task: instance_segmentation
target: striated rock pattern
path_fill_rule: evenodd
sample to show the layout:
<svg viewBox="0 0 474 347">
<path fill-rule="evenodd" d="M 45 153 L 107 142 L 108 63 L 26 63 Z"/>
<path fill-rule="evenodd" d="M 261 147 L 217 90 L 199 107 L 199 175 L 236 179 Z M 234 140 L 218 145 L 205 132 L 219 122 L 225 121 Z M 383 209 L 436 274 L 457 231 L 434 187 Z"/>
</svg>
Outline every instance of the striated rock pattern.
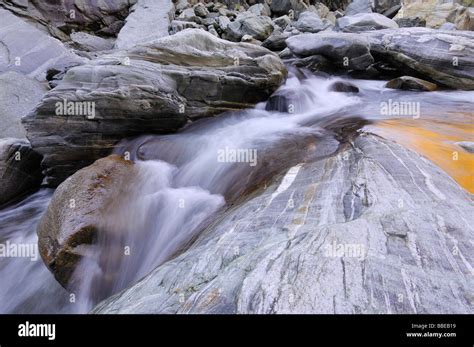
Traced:
<svg viewBox="0 0 474 347">
<path fill-rule="evenodd" d="M 137 284 L 99 304 L 92 312 L 99 313 L 473 313 L 474 293 L 472 227 L 473 197 L 457 185 L 449 176 L 422 157 L 400 146 L 370 134 L 363 134 L 341 149 L 338 155 L 292 167 L 281 180 L 255 194 L 245 202 L 231 208 L 215 221 L 187 251 L 156 269 Z"/>
<path fill-rule="evenodd" d="M 35 111 L 22 120 L 33 147 L 45 157 L 42 164 L 46 171 L 46 184 L 56 185 L 79 169 L 110 153 L 115 143 L 124 138 L 146 133 L 166 133 L 175 132 L 189 121 L 218 114 L 224 111 L 250 107 L 267 98 L 286 78 L 286 69 L 278 56 L 266 49 L 252 44 L 236 43 L 222 40 L 205 31 L 197 29 L 188 29 L 174 35 L 125 51 L 118 51 L 101 56 L 87 64 L 70 69 L 58 85 L 45 96 Z M 57 104 L 73 104 L 71 112 L 57 114 Z"/>
</svg>

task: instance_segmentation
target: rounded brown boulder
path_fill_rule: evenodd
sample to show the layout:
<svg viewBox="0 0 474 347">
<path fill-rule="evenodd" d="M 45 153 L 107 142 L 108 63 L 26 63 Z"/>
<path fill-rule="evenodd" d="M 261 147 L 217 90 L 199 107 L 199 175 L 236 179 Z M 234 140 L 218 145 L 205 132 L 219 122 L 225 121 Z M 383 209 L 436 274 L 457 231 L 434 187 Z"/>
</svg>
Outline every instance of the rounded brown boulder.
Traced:
<svg viewBox="0 0 474 347">
<path fill-rule="evenodd" d="M 88 254 L 88 249 L 100 233 L 101 215 L 114 203 L 123 196 L 126 191 L 129 181 L 134 177 L 135 169 L 134 163 L 116 155 L 111 155 L 105 158 L 98 160 L 91 165 L 78 171 L 63 182 L 56 190 L 46 212 L 40 220 L 37 231 L 40 255 L 56 279 L 63 287 L 68 288 L 74 287 L 70 280 L 76 266 L 81 259 Z"/>
</svg>

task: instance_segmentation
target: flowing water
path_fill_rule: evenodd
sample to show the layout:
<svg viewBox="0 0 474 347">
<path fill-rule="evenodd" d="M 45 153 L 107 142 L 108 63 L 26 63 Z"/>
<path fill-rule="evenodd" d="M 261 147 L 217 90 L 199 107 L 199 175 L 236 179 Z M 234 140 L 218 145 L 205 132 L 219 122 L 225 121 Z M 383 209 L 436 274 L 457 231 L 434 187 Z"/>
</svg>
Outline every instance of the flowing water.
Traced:
<svg viewBox="0 0 474 347">
<path fill-rule="evenodd" d="M 129 155 L 136 163 L 136 175 L 131 177 L 122 199 L 110 205 L 99 229 L 103 230 L 74 273 L 73 280 L 80 283 L 73 298 L 57 284 L 40 259 L 4 258 L 0 264 L 0 312 L 87 312 L 100 300 L 133 284 L 157 266 L 176 255 L 188 245 L 222 208 L 238 202 L 243 195 L 264 184 L 276 174 L 296 163 L 332 154 L 337 150 L 339 143 L 332 132 L 335 122 L 360 123 L 361 118 L 371 122 L 368 129 L 412 147 L 434 161 L 449 173 L 469 191 L 470 187 L 461 167 L 472 165 L 472 155 L 462 151 L 461 164 L 450 161 L 443 163 L 434 159 L 446 154 L 446 147 L 453 149 L 456 141 L 473 141 L 473 92 L 445 91 L 422 93 L 384 89 L 384 81 L 349 80 L 361 90 L 356 94 L 329 91 L 334 81 L 349 81 L 342 78 L 324 78 L 311 75 L 291 74 L 281 92 L 289 97 L 294 107 L 294 113 L 266 111 L 264 102 L 250 110 L 228 113 L 215 118 L 198 121 L 177 134 L 161 136 L 144 136 L 122 142 L 116 149 L 116 154 Z M 52 195 L 51 191 L 41 190 L 18 204 L 0 211 L 0 242 L 33 244 L 37 242 L 35 228 Z M 413 106 L 403 114 L 395 113 L 397 102 Z"/>
</svg>

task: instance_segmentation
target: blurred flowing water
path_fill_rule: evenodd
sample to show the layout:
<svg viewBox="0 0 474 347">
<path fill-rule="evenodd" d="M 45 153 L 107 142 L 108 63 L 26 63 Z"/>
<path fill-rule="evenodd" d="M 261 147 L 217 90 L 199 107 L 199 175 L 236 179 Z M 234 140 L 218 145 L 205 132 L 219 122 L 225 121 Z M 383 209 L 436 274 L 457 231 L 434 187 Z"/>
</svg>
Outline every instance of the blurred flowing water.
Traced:
<svg viewBox="0 0 474 347">
<path fill-rule="evenodd" d="M 276 174 L 295 164 L 333 154 L 339 145 L 332 130 L 336 122 L 357 123 L 362 119 L 372 123 L 369 128 L 395 140 L 413 136 L 423 136 L 422 131 L 400 131 L 400 122 L 415 122 L 403 125 L 418 129 L 420 124 L 436 124 L 442 122 L 458 125 L 457 138 L 468 140 L 472 133 L 474 92 L 446 91 L 424 93 L 384 89 L 384 81 L 351 80 L 342 78 L 327 78 L 291 73 L 285 85 L 280 88 L 279 93 L 288 97 L 276 103 L 294 105 L 294 113 L 265 111 L 266 103 L 259 104 L 254 109 L 227 113 L 215 118 L 199 120 L 175 135 L 150 135 L 123 141 L 117 147 L 115 153 L 128 156 L 135 161 L 139 175 L 130 181 L 126 196 L 109 207 L 100 229 L 108 232 L 100 233 L 88 256 L 79 264 L 72 278 L 82 283 L 77 292 L 76 302 L 71 303 L 69 294 L 57 284 L 40 259 L 36 260 L 7 258 L 0 260 L 0 312 L 87 312 L 99 301 L 135 283 L 153 269 L 185 249 L 222 208 L 238 202 L 247 193 L 262 186 Z M 37 243 L 35 228 L 52 195 L 51 191 L 42 190 L 18 204 L 0 211 L 0 241 Z M 391 116 L 381 113 L 381 104 L 389 100 L 418 103 L 420 112 L 419 116 L 407 115 Z M 331 91 L 331 87 L 336 81 L 349 82 L 360 88 L 359 93 L 343 93 Z"/>
</svg>

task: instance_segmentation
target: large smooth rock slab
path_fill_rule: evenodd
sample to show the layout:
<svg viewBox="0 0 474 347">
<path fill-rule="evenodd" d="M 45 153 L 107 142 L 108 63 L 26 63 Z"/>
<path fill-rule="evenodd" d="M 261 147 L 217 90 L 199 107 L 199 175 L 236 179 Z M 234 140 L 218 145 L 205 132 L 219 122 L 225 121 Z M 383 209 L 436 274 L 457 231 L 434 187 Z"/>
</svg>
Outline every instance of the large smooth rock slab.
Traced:
<svg viewBox="0 0 474 347">
<path fill-rule="evenodd" d="M 52 69 L 60 71 L 72 66 L 84 63 L 86 59 L 77 56 L 70 50 L 65 47 L 60 41 L 49 36 L 43 32 L 7 11 L 0 9 L 0 72 L 10 71 L 14 71 L 22 73 L 39 80 L 45 80 L 47 70 Z"/>
<path fill-rule="evenodd" d="M 126 23 L 119 32 L 115 46 L 118 49 L 128 49 L 136 45 L 152 41 L 169 35 L 169 29 L 171 22 L 174 18 L 175 6 L 171 0 L 138 0 L 136 4 L 132 7 L 129 15 L 126 19 Z"/>
<path fill-rule="evenodd" d="M 320 55 L 328 59 L 331 63 L 340 68 L 345 69 L 364 70 L 374 62 L 374 59 L 370 53 L 370 47 L 368 39 L 361 35 L 349 33 L 325 33 L 308 34 L 304 34 L 291 37 L 286 40 L 288 46 L 292 53 L 300 57 L 307 57 Z"/>
<path fill-rule="evenodd" d="M 128 15 L 130 6 L 132 6 L 137 0 L 103 0 L 99 1 L 95 0 L 30 0 L 26 1 L 0 1 L 0 8 L 4 8 L 21 17 L 42 30 L 47 31 L 53 36 L 62 40 L 67 40 L 70 33 L 74 31 L 86 31 L 102 36 L 115 36 L 123 25 L 123 21 Z"/>
<path fill-rule="evenodd" d="M 32 149 L 28 141 L 24 139 L 10 138 L 1 138 L 0 143 L 0 206 L 17 200 L 25 194 L 35 189 L 39 188 L 42 178 L 40 166 L 41 156 Z"/>
<path fill-rule="evenodd" d="M 445 173 L 424 158 L 398 145 L 375 136 L 364 134 L 342 149 L 340 154 L 313 162 L 303 162 L 289 169 L 285 176 L 242 203 L 229 209 L 205 231 L 187 251 L 157 268 L 137 284 L 99 304 L 93 312 L 102 313 L 400 313 L 473 313 L 473 278 L 474 246 L 471 241 L 474 231 L 471 221 L 474 211 L 473 198 Z"/>
<path fill-rule="evenodd" d="M 341 17 L 337 20 L 336 24 L 338 28 L 345 32 L 361 32 L 365 31 L 385 29 L 390 28 L 394 29 L 398 28 L 398 24 L 394 21 L 380 14 L 376 13 L 361 13 L 353 15 Z"/>
<path fill-rule="evenodd" d="M 211 116 L 230 110 L 252 107 L 255 103 L 265 100 L 286 78 L 286 69 L 278 56 L 266 49 L 252 44 L 234 43 L 220 39 L 205 31 L 197 29 L 189 29 L 129 50 L 115 52 L 101 56 L 87 64 L 70 69 L 57 86 L 45 96 L 35 111 L 22 120 L 33 147 L 44 156 L 43 164 L 46 176 L 45 184 L 56 185 L 77 170 L 108 154 L 116 143 L 123 138 L 148 133 L 173 133 L 188 122 L 199 118 Z M 71 112 L 57 112 L 58 105 L 64 104 L 65 100 L 75 106 Z M 76 112 L 76 107 L 84 105 L 82 112 Z"/>
<path fill-rule="evenodd" d="M 370 41 L 371 51 L 374 56 L 391 63 L 398 67 L 401 71 L 409 75 L 416 74 L 420 77 L 437 82 L 442 85 L 457 89 L 474 90 L 474 39 L 474 33 L 466 31 L 445 31 L 417 27 L 413 28 L 403 28 L 396 30 L 384 30 L 365 33 Z"/>
<path fill-rule="evenodd" d="M 31 112 L 41 100 L 48 90 L 44 83 L 41 83 L 31 78 L 17 72 L 9 71 L 11 72 L 0 73 L 0 117 L 1 121 L 0 130 L 0 138 L 10 137 L 21 138 L 26 138 L 26 132 L 21 122 L 21 118 Z"/>
</svg>

